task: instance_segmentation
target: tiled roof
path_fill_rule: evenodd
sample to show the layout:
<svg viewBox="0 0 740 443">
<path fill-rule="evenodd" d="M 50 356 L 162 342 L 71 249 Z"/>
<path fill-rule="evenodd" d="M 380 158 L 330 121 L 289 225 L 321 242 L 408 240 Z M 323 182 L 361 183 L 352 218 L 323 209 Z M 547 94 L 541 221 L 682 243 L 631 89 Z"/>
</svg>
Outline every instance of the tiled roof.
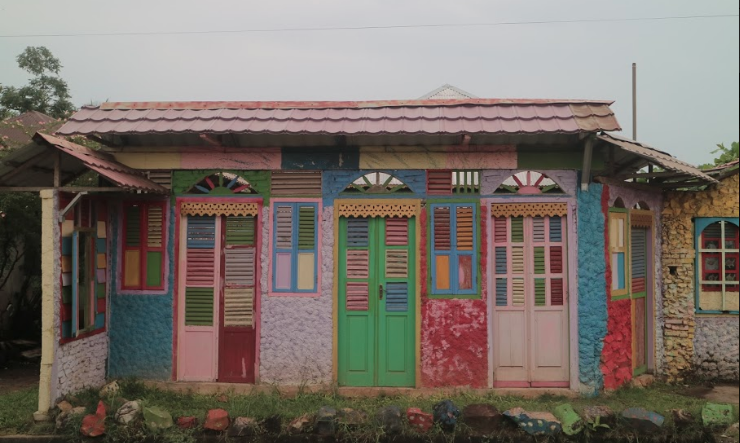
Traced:
<svg viewBox="0 0 740 443">
<path fill-rule="evenodd" d="M 607 101 L 548 100 L 457 99 L 434 99 L 428 100 L 353 102 L 176 102 L 106 103 L 98 107 L 86 107 L 75 113 L 58 132 L 63 135 L 88 134 L 229 133 L 254 134 L 327 134 L 331 135 L 430 134 L 571 134 L 587 132 L 620 130 L 619 125 Z"/>
<path fill-rule="evenodd" d="M 62 122 L 52 117 L 37 111 L 30 111 L 19 115 L 0 121 L 0 149 L 7 147 L 12 149 L 19 147 L 31 142 L 33 134 L 39 130 L 49 131 L 53 132 L 61 126 Z"/>
</svg>

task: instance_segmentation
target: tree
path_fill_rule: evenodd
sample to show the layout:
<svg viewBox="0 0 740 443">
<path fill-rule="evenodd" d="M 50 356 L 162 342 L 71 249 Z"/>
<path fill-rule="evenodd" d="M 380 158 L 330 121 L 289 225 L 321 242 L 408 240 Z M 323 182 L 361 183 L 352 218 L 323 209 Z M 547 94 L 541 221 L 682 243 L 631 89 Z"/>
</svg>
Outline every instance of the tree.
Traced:
<svg viewBox="0 0 740 443">
<path fill-rule="evenodd" d="M 739 158 L 740 144 L 737 142 L 733 142 L 729 148 L 724 145 L 724 143 L 717 144 L 717 149 L 710 152 L 714 154 L 720 153 L 718 154 L 720 155 L 714 158 L 713 163 L 709 163 L 701 165 L 700 166 L 701 169 L 709 169 L 721 165 L 728 163 Z"/>
<path fill-rule="evenodd" d="M 35 47 L 29 46 L 17 58 L 18 66 L 32 75 L 27 85 L 19 88 L 13 87 L 0 87 L 0 118 L 31 111 L 37 111 L 58 118 L 67 117 L 75 108 L 70 100 L 70 96 L 67 84 L 59 75 L 62 65 L 45 46 Z"/>
</svg>

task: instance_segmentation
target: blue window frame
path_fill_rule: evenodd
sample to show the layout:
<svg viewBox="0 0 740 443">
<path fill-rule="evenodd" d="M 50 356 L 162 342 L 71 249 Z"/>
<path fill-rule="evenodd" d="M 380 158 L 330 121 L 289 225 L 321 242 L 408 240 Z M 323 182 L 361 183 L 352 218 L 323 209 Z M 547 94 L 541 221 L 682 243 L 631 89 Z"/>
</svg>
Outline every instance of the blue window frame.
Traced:
<svg viewBox="0 0 740 443">
<path fill-rule="evenodd" d="M 430 294 L 442 296 L 475 296 L 479 294 L 478 283 L 478 224 L 478 202 L 457 202 L 455 203 L 434 203 L 430 205 L 430 231 L 429 240 L 431 248 L 431 283 Z"/>
<path fill-rule="evenodd" d="M 302 294 L 316 293 L 318 289 L 318 202 L 273 202 L 272 206 L 273 246 L 272 269 L 272 292 L 287 294 L 291 293 Z"/>
<path fill-rule="evenodd" d="M 695 223 L 695 246 L 696 256 L 695 269 L 696 275 L 695 300 L 697 313 L 716 314 L 738 314 L 738 298 L 740 291 L 740 257 L 739 218 L 696 218 Z"/>
</svg>

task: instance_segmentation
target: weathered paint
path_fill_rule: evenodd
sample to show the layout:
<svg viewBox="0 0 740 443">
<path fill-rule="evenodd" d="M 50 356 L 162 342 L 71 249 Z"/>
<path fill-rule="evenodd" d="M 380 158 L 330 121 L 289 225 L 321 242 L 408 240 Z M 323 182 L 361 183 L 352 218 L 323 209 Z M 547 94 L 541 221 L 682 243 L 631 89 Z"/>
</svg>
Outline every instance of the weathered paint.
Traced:
<svg viewBox="0 0 740 443">
<path fill-rule="evenodd" d="M 360 169 L 472 169 L 503 168 L 512 169 L 517 167 L 517 155 L 516 148 L 510 144 L 500 146 L 461 146 L 439 147 L 360 147 Z"/>
<path fill-rule="evenodd" d="M 593 393 L 603 387 L 603 376 L 600 369 L 600 364 L 604 337 L 607 331 L 607 318 L 606 269 L 604 257 L 605 245 L 605 218 L 601 207 L 608 202 L 608 191 L 604 191 L 603 186 L 599 184 L 591 184 L 588 191 L 577 191 L 578 272 L 578 366 L 581 391 L 585 393 Z"/>
<path fill-rule="evenodd" d="M 55 353 L 58 340 L 57 333 L 60 329 L 55 326 L 55 312 L 59 310 L 60 287 L 61 267 L 56 261 L 59 254 L 59 225 L 57 221 L 58 207 L 58 192 L 51 190 L 40 191 L 41 203 L 41 224 L 42 228 L 41 239 L 42 250 L 41 254 L 42 288 L 41 330 L 42 350 L 39 385 L 38 412 L 45 413 L 49 410 L 55 397 L 53 392 L 55 387 L 53 381 L 56 363 Z"/>
<path fill-rule="evenodd" d="M 433 299 L 428 296 L 427 238 L 429 234 L 427 229 L 426 212 L 421 215 L 421 242 L 423 246 L 419 248 L 422 256 L 421 267 L 422 297 L 421 344 L 421 384 L 425 387 L 460 386 L 485 387 L 488 383 L 488 359 L 487 278 L 481 279 L 481 297 L 476 299 Z M 487 251 L 488 211 L 481 207 L 480 245 L 481 251 Z M 487 252 L 482 252 L 480 258 L 480 269 L 487 269 Z"/>
<path fill-rule="evenodd" d="M 330 383 L 332 376 L 332 296 L 334 268 L 333 254 L 334 242 L 334 222 L 333 207 L 323 207 L 319 223 L 320 235 L 320 294 L 316 297 L 273 297 L 264 291 L 261 298 L 260 371 L 262 383 L 304 384 Z M 263 288 L 267 287 L 270 276 L 268 266 L 263 266 L 260 282 Z M 266 222 L 262 229 L 263 244 L 269 241 L 271 224 Z M 267 248 L 263 248 L 261 258 L 262 263 L 269 263 L 271 255 Z M 264 220 L 267 220 L 271 209 L 266 207 L 263 211 Z"/>
<path fill-rule="evenodd" d="M 739 174 L 723 179 L 720 184 L 699 192 L 670 192 L 665 194 L 662 218 L 663 227 L 661 240 L 664 253 L 662 268 L 663 284 L 662 288 L 664 321 L 664 372 L 670 380 L 680 380 L 696 369 L 703 377 L 718 379 L 738 377 L 738 350 L 737 341 L 738 315 L 716 316 L 696 313 L 695 296 L 695 246 L 693 217 L 738 217 Z M 734 341 L 734 346 L 727 346 L 727 340 Z"/>
<path fill-rule="evenodd" d="M 126 377 L 131 376 L 155 379 L 170 379 L 172 369 L 174 260 L 168 259 L 174 256 L 175 241 L 170 241 L 166 249 L 165 291 L 158 293 L 123 293 L 114 289 L 120 287 L 120 272 L 111 272 L 111 291 L 109 328 L 110 344 L 109 348 L 108 377 Z M 111 232 L 116 233 L 116 237 L 120 238 L 121 213 L 119 208 L 109 204 Z M 110 269 L 119 270 L 120 248 L 119 242 L 111 242 Z M 171 238 L 174 232 L 175 218 L 174 208 L 170 207 L 168 213 L 167 238 Z"/>
<path fill-rule="evenodd" d="M 281 168 L 284 170 L 321 170 L 342 169 L 355 170 L 359 169 L 359 148 L 349 146 L 340 148 L 334 147 L 327 147 L 305 148 L 301 147 L 291 148 L 282 148 L 282 159 Z"/>
<path fill-rule="evenodd" d="M 166 169 L 182 169 L 181 153 L 170 153 L 154 152 L 150 153 L 132 152 L 115 152 L 113 155 L 117 161 L 132 168 L 144 170 Z"/>
<path fill-rule="evenodd" d="M 481 172 L 480 187 L 480 194 L 484 196 L 489 195 L 493 195 L 499 187 L 503 184 L 505 180 L 518 173 L 524 171 L 523 169 L 497 169 L 493 170 L 485 170 Z M 544 169 L 533 168 L 533 170 L 545 175 L 557 183 L 566 195 L 574 196 L 576 194 L 577 182 L 577 175 L 575 171 Z M 509 197 L 515 197 L 515 194 Z"/>
<path fill-rule="evenodd" d="M 366 174 L 377 171 L 387 173 L 399 179 L 409 187 L 412 193 L 368 194 L 351 194 L 351 198 L 355 199 L 402 198 L 422 198 L 425 196 L 426 182 L 426 175 L 425 171 L 410 170 L 398 170 L 381 169 L 377 170 L 351 170 L 323 171 L 322 176 L 322 197 L 324 206 L 332 206 L 336 198 L 348 197 L 342 194 L 349 184 L 358 178 Z"/>
<path fill-rule="evenodd" d="M 281 153 L 280 148 L 224 148 L 226 149 L 208 150 L 204 150 L 200 149 L 195 152 L 183 152 L 181 155 L 181 169 L 209 169 L 232 170 L 279 170 L 281 167 Z"/>
<path fill-rule="evenodd" d="M 559 169 L 565 169 L 580 170 L 583 166 L 583 150 L 566 147 L 559 148 L 553 147 L 544 152 L 541 147 L 525 146 L 518 146 L 518 163 L 516 167 L 520 169 L 536 169 L 546 164 L 548 168 Z M 592 162 L 592 170 L 602 170 L 605 165 L 605 150 L 600 148 L 595 148 L 593 153 Z"/>
</svg>

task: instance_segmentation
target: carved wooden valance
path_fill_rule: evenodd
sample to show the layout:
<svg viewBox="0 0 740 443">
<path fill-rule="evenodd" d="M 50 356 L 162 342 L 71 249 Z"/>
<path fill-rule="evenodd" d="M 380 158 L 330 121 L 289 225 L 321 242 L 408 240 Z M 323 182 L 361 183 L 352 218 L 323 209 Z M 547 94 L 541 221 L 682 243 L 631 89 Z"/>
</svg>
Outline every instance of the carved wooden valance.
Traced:
<svg viewBox="0 0 740 443">
<path fill-rule="evenodd" d="M 337 207 L 338 216 L 343 217 L 412 217 L 417 215 L 419 211 L 419 204 L 401 204 L 385 203 L 381 204 L 365 203 L 339 203 Z"/>
<path fill-rule="evenodd" d="M 653 213 L 650 211 L 631 211 L 630 216 L 630 222 L 632 227 L 637 227 L 648 228 L 652 227 L 653 223 Z"/>
<path fill-rule="evenodd" d="M 199 216 L 218 216 L 222 215 L 229 216 L 257 216 L 259 213 L 259 208 L 257 203 L 219 203 L 197 202 L 185 202 L 180 204 L 180 211 L 182 215 Z"/>
<path fill-rule="evenodd" d="M 510 204 L 491 204 L 491 215 L 494 217 L 540 217 L 567 216 L 568 210 L 567 203 L 514 203 Z"/>
</svg>

